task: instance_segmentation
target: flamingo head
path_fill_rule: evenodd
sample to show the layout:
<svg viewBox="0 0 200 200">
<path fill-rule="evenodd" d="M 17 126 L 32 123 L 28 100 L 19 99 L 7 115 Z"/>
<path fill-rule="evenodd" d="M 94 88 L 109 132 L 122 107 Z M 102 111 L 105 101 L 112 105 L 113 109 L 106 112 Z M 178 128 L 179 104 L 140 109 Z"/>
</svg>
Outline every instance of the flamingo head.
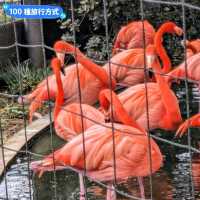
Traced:
<svg viewBox="0 0 200 200">
<path fill-rule="evenodd" d="M 183 31 L 182 28 L 178 27 L 174 22 L 165 22 L 164 25 L 163 23 L 159 29 L 160 30 L 163 32 L 170 33 L 174 34 L 172 33 L 174 33 L 178 35 L 178 36 L 182 36 L 183 35 Z"/>
<path fill-rule="evenodd" d="M 178 27 L 179 26 L 174 26 L 173 30 L 174 28 L 174 34 L 175 32 L 178 36 L 182 36 L 183 35 L 183 31 L 182 28 Z"/>
<path fill-rule="evenodd" d="M 55 57 L 56 58 L 52 58 L 51 62 L 51 66 L 54 71 L 61 71 L 64 76 L 65 74 L 64 68 L 61 66 L 61 62 L 59 58 Z"/>
<path fill-rule="evenodd" d="M 152 69 L 152 66 L 155 62 L 157 58 L 156 51 L 156 49 L 154 45 L 148 45 L 146 48 L 146 65 L 148 69 Z M 154 74 L 152 70 L 149 70 L 148 73 L 148 75 L 151 81 L 155 81 L 155 79 Z"/>
<path fill-rule="evenodd" d="M 156 60 L 157 56 L 156 49 L 154 45 L 148 45 L 146 48 L 146 58 L 147 66 L 151 66 L 152 63 Z"/>
<path fill-rule="evenodd" d="M 154 70 L 155 70 L 155 66 L 158 66 L 159 61 L 157 56 L 156 49 L 155 45 L 148 45 L 146 48 L 146 65 L 148 69 L 148 74 L 150 81 L 151 81 L 155 82 L 156 80 Z M 157 69 L 160 74 L 161 69 L 157 68 Z M 160 68 L 160 65 L 159 66 Z"/>
<path fill-rule="evenodd" d="M 61 63 L 61 65 L 64 65 L 65 55 L 67 49 L 66 48 L 66 43 L 65 42 L 60 40 L 61 41 L 57 41 L 54 45 L 54 47 L 53 47 L 56 53 L 57 58 L 60 59 Z"/>
</svg>

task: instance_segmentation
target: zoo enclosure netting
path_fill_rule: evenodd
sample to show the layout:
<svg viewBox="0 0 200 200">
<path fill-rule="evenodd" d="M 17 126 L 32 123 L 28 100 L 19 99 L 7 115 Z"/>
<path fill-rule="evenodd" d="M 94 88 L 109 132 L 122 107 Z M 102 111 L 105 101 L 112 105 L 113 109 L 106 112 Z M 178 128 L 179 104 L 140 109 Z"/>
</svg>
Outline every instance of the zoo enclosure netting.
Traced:
<svg viewBox="0 0 200 200">
<path fill-rule="evenodd" d="M 186 23 L 185 8 L 189 8 L 200 12 L 200 7 L 189 4 L 182 0 L 174 2 L 175 1 L 168 1 L 146 0 L 140 0 L 140 9 L 141 19 L 143 22 L 145 18 L 144 5 L 145 3 L 164 4 L 178 6 L 181 11 L 182 23 L 183 28 L 184 32 L 184 54 L 186 55 L 186 41 L 187 37 L 186 32 Z M 20 67 L 20 62 L 19 47 L 32 48 L 41 47 L 44 59 L 43 64 L 44 68 L 47 69 L 47 63 L 45 55 L 45 51 L 48 50 L 54 51 L 54 49 L 46 45 L 42 36 L 42 42 L 38 45 L 33 44 L 29 45 L 25 45 L 18 42 L 18 35 L 16 28 L 16 24 L 15 20 L 12 20 L 13 27 L 14 29 L 15 43 L 11 45 L 4 47 L 0 47 L 0 49 L 7 49 L 15 47 L 16 51 L 17 61 L 18 67 Z M 191 146 L 191 140 L 190 129 L 188 129 L 188 145 L 184 145 L 164 139 L 160 137 L 150 134 L 150 131 L 148 131 L 148 138 L 152 137 L 153 138 L 164 143 L 167 143 L 182 148 L 187 149 L 190 155 L 190 167 L 189 171 L 191 179 L 191 197 L 195 198 L 194 197 L 194 188 L 192 178 L 191 162 L 192 152 L 200 153 L 200 150 L 197 149 Z M 102 12 L 104 17 L 104 21 L 106 42 L 107 50 L 106 48 L 108 58 L 109 68 L 111 67 L 109 44 L 109 37 L 107 9 L 107 1 L 103 0 L 103 5 Z M 28 162 L 28 170 L 30 167 L 30 156 L 35 155 L 40 157 L 44 157 L 46 155 L 37 155 L 30 151 L 28 147 L 27 132 L 27 124 L 25 112 L 24 108 L 24 104 L 22 104 L 22 108 L 24 112 L 23 119 L 24 117 L 24 135 L 26 143 L 25 152 L 29 159 Z M 74 4 L 73 0 L 71 0 L 71 14 L 73 29 L 73 41 L 75 47 L 76 45 L 75 19 L 74 8 Z M 51 146 L 52 152 L 54 151 L 53 144 L 53 132 L 51 112 L 52 112 L 52 105 L 50 101 L 48 103 L 49 113 L 51 141 Z M 189 112 L 190 108 L 189 104 L 188 83 L 187 73 L 186 72 L 186 78 L 184 79 L 186 92 L 186 100 L 187 118 L 189 118 Z M 147 74 L 149 70 L 145 64 L 145 69 L 140 69 L 145 71 L 145 78 L 146 98 L 147 120 L 149 124 L 148 105 L 148 89 L 146 85 L 147 81 Z M 1 145 L 3 161 L 6 176 L 6 169 L 4 155 L 4 150 L 7 149 L 11 151 L 17 151 L 14 149 L 9 149 L 4 145 L 3 136 L 3 132 L 1 128 Z M 141 199 L 137 197 L 124 192 L 119 190 L 115 188 L 116 192 L 120 194 L 125 197 L 132 199 Z M 78 77 L 79 95 L 79 99 L 81 114 L 81 118 L 87 117 L 82 114 L 81 103 L 81 96 L 80 81 Z M 115 158 L 115 153 L 114 126 L 112 121 L 113 146 L 113 158 Z M 150 174 L 149 178 L 149 182 L 151 194 L 151 199 L 153 199 L 152 188 L 153 187 L 151 175 Z M 114 164 L 113 172 L 115 177 L 114 179 L 114 183 L 117 184 L 116 179 L 116 169 Z M 43 27 L 42 20 L 40 20 L 41 34 L 43 36 Z M 103 183 L 96 180 L 92 180 L 105 187 L 109 187 Z M 84 130 L 83 132 L 83 153 L 85 151 Z M 29 181 L 30 194 L 30 199 L 32 199 L 31 185 L 31 181 Z M 22 84 L 20 80 L 19 86 L 21 91 L 19 96 L 22 96 Z M 6 192 L 7 200 L 8 198 L 8 193 L 7 184 L 5 178 Z M 185 56 L 185 67 L 187 72 L 187 57 Z M 111 89 L 111 69 L 109 69 L 110 85 Z M 55 186 L 55 199 L 57 199 L 57 189 Z M 149 161 L 151 164 L 151 154 L 149 150 Z M 87 169 L 84 170 L 84 175 L 87 176 Z M 144 47 L 144 59 L 146 61 L 145 49 Z M 77 75 L 79 69 L 76 61 Z M 122 67 L 126 67 L 131 68 L 131 66 L 120 65 Z M 56 175 L 54 171 L 54 180 L 56 183 Z M 31 173 L 29 170 L 29 180 L 31 179 Z M 76 50 L 73 54 L 76 59 Z M 49 87 L 47 78 L 47 89 Z M 71 170 L 76 171 L 74 168 L 70 168 Z M 145 37 L 144 39 L 144 45 L 145 47 Z M 22 76 L 18 79 L 22 80 Z M 111 103 L 112 101 L 112 93 L 111 95 Z M 149 141 L 149 149 L 151 145 Z M 64 110 L 68 113 L 70 111 Z M 149 168 L 151 174 L 151 167 Z M 143 30 L 143 36 L 144 34 L 144 28 Z M 87 191 L 86 193 L 86 199 L 87 197 Z M 78 115 L 78 113 L 73 113 Z M 23 150 L 19 152 L 24 152 Z M 113 161 L 115 164 L 115 159 Z M 91 120 L 95 119 L 88 119 Z M 83 127 L 83 120 L 82 125 Z M 85 158 L 85 152 L 84 156 Z"/>
</svg>

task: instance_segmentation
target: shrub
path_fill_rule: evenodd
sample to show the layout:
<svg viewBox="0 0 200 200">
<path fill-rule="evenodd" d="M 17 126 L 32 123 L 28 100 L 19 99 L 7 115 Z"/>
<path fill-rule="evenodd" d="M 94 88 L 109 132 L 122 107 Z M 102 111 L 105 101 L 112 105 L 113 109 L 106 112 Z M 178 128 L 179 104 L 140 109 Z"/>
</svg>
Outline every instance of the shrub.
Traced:
<svg viewBox="0 0 200 200">
<path fill-rule="evenodd" d="M 6 83 L 8 90 L 9 93 L 14 94 L 20 94 L 21 91 L 23 95 L 26 92 L 31 90 L 45 77 L 46 71 L 47 70 L 47 74 L 51 73 L 50 72 L 50 68 L 47 67 L 47 69 L 42 68 L 34 68 L 30 65 L 30 61 L 28 60 L 27 60 L 19 64 L 21 65 L 19 66 L 15 63 L 14 65 L 11 61 L 9 65 L 8 65 L 1 69 L 0 79 L 4 81 Z M 21 89 L 20 86 L 20 80 L 21 82 Z"/>
</svg>

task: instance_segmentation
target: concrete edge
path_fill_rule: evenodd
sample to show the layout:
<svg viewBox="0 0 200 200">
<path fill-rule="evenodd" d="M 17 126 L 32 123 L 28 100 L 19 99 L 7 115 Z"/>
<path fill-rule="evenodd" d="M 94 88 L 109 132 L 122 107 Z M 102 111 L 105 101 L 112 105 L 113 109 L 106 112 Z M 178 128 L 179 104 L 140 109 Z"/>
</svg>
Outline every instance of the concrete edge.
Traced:
<svg viewBox="0 0 200 200">
<path fill-rule="evenodd" d="M 16 133 L 5 142 L 3 146 L 4 146 L 5 167 L 7 170 L 7 168 L 12 160 L 15 158 L 18 152 L 19 151 L 24 147 L 26 143 L 25 134 L 25 129 L 22 129 Z M 28 125 L 26 129 L 27 135 L 27 142 L 29 142 L 34 137 L 40 133 L 50 125 L 49 114 L 48 114 L 43 117 L 37 120 L 36 120 L 29 125 Z M 3 163 L 2 151 L 2 147 L 0 145 L 0 177 L 1 179 L 4 174 L 4 170 L 5 171 Z M 9 150 L 9 149 L 13 149 L 17 151 L 15 151 Z"/>
</svg>

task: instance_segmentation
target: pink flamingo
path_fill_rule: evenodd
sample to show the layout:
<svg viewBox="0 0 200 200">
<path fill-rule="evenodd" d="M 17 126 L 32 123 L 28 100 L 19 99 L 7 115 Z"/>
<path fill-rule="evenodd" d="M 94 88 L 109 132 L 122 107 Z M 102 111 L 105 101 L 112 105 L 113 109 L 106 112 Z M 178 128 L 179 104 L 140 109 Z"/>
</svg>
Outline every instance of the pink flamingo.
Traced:
<svg viewBox="0 0 200 200">
<path fill-rule="evenodd" d="M 101 67 L 94 63 L 86 57 L 76 48 L 77 54 L 77 61 L 82 64 L 78 64 L 79 70 L 80 83 L 82 102 L 83 103 L 91 105 L 97 101 L 99 92 L 102 88 L 109 87 L 110 82 L 108 81 L 110 80 L 105 70 Z M 78 84 L 77 80 L 77 76 L 76 65 L 71 65 L 65 69 L 66 77 L 61 77 L 63 84 L 63 88 L 71 88 L 64 91 L 65 103 L 67 104 L 75 102 L 79 102 Z M 30 122 L 32 119 L 33 113 L 41 106 L 44 100 L 48 100 L 48 92 L 46 83 L 45 79 L 31 94 L 27 95 L 23 98 L 30 100 L 32 100 L 29 110 Z M 75 51 L 75 47 L 67 42 L 60 42 L 62 43 L 56 42 L 53 49 L 67 53 L 71 53 Z M 49 80 L 49 86 L 50 90 L 49 93 L 50 99 L 55 99 L 57 91 L 55 81 L 55 77 L 50 75 Z M 114 89 L 116 84 L 114 79 L 111 80 L 112 89 Z M 62 54 L 57 53 L 58 57 L 62 56 Z"/>
<path fill-rule="evenodd" d="M 144 22 L 140 21 L 134 21 L 129 23 L 125 26 L 122 27 L 118 33 L 116 38 L 112 52 L 113 56 L 121 50 L 132 49 L 137 48 L 141 48 L 144 46 L 143 35 L 143 22 L 144 24 L 145 43 L 146 47 L 147 46 L 150 44 L 153 44 L 155 34 L 155 30 L 151 24 L 146 20 Z"/>
<path fill-rule="evenodd" d="M 179 137 L 183 136 L 183 135 L 189 127 L 200 127 L 200 113 L 197 114 L 186 120 L 185 121 L 185 122 L 180 125 L 176 133 L 176 136 L 181 136 Z"/>
<path fill-rule="evenodd" d="M 130 177 L 142 177 L 150 175 L 150 165 L 148 155 L 149 150 L 147 133 L 142 128 L 138 129 L 135 121 L 127 115 L 127 114 L 114 92 L 113 91 L 112 95 L 117 108 L 119 112 L 119 116 L 123 124 L 114 123 L 115 128 L 114 133 L 116 149 L 115 148 L 116 164 L 116 176 L 117 180 L 125 180 Z M 89 128 L 84 134 L 85 138 L 86 166 L 86 174 L 91 178 L 101 181 L 112 181 L 114 178 L 113 170 L 114 170 L 113 162 L 112 131 L 110 123 L 105 123 L 104 126 L 96 125 Z M 78 135 L 61 148 L 54 152 L 54 162 L 53 164 L 52 153 L 41 161 L 32 162 L 31 166 L 34 171 L 39 173 L 40 177 L 44 171 L 52 171 L 55 163 L 55 169 L 61 169 L 68 165 L 76 168 L 80 171 L 84 169 L 84 159 L 82 141 L 82 135 Z M 163 159 L 159 148 L 153 139 L 150 139 L 151 145 L 151 149 L 150 149 L 152 161 L 152 173 L 156 172 L 161 167 Z M 109 106 L 111 97 L 110 96 L 110 90 L 107 89 L 100 92 L 100 100 L 101 106 L 107 110 Z M 116 198 L 115 191 L 111 191 L 108 187 L 107 194 L 107 200 L 115 200 Z M 140 187 L 142 198 L 145 198 L 142 182 L 140 182 Z M 80 190 L 83 191 L 83 185 Z M 83 182 L 80 182 L 81 186 Z"/>
</svg>

